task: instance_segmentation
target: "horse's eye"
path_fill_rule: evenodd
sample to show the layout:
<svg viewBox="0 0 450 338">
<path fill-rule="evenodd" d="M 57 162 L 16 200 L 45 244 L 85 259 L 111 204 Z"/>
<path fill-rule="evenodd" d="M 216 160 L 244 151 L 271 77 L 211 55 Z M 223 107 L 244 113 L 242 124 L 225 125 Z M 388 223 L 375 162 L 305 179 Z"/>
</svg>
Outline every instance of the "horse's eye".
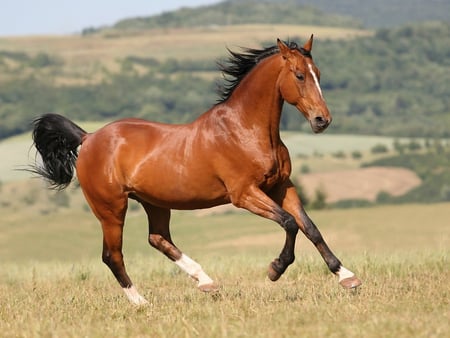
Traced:
<svg viewBox="0 0 450 338">
<path fill-rule="evenodd" d="M 296 73 L 296 78 L 301 81 L 304 81 L 305 79 L 305 78 L 304 74 L 300 73 Z"/>
</svg>

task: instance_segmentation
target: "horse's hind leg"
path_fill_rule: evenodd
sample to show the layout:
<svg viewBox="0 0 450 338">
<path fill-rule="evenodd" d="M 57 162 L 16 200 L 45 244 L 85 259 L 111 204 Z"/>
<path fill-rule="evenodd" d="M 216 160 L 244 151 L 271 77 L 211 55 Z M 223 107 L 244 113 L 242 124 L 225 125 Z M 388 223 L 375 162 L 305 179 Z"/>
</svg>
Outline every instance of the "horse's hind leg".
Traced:
<svg viewBox="0 0 450 338">
<path fill-rule="evenodd" d="M 95 204 L 90 201 L 86 193 L 86 197 L 90 204 L 93 211 L 101 223 L 103 234 L 103 243 L 102 260 L 110 269 L 116 278 L 130 302 L 139 305 L 148 303 L 147 300 L 138 293 L 126 271 L 123 258 L 122 249 L 123 229 L 125 216 L 127 208 L 127 200 L 126 196 L 116 199 L 111 198 L 107 203 L 96 202 Z"/>
<path fill-rule="evenodd" d="M 148 216 L 149 228 L 149 242 L 151 246 L 157 249 L 170 259 L 191 277 L 198 282 L 198 288 L 202 291 L 213 291 L 217 289 L 217 287 L 211 278 L 205 273 L 200 265 L 179 250 L 174 244 L 171 238 L 169 227 L 170 217 L 170 209 L 160 208 L 149 204 L 145 202 L 141 202 Z"/>
</svg>

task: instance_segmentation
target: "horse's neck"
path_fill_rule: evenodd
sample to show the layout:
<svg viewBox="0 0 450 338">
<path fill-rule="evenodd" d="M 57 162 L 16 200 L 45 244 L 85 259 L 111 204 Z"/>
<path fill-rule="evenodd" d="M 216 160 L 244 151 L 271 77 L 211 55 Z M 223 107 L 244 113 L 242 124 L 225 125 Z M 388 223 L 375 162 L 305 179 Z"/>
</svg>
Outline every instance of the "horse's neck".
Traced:
<svg viewBox="0 0 450 338">
<path fill-rule="evenodd" d="M 243 125 L 254 130 L 259 127 L 264 132 L 270 132 L 272 137 L 279 135 L 279 126 L 283 102 L 277 83 L 281 68 L 276 55 L 264 60 L 259 64 L 245 77 L 234 91 L 227 103 L 237 115 L 236 118 L 240 118 Z"/>
</svg>

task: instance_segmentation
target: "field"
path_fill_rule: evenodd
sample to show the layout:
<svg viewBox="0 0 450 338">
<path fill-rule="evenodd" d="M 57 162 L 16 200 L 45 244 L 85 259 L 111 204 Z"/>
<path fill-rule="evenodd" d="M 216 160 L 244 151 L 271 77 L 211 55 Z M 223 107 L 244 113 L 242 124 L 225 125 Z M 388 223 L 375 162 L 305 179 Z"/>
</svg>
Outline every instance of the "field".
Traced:
<svg viewBox="0 0 450 338">
<path fill-rule="evenodd" d="M 311 216 L 338 257 L 363 280 L 362 288 L 350 292 L 340 289 L 335 277 L 329 273 L 314 247 L 300 233 L 296 251 L 296 261 L 277 283 L 270 282 L 265 275 L 269 263 L 281 250 L 285 234 L 278 225 L 242 211 L 208 211 L 174 212 L 172 218 L 172 235 L 178 246 L 187 254 L 202 264 L 206 272 L 220 284 L 220 292 L 205 295 L 172 263 L 148 245 L 145 216 L 137 204 L 130 204 L 125 231 L 124 254 L 129 273 L 139 290 L 150 302 L 149 306 L 136 307 L 129 304 L 111 273 L 101 261 L 101 230 L 75 183 L 64 193 L 49 192 L 40 180 L 29 179 L 30 173 L 18 170 L 34 159 L 30 135 L 25 133 L 0 143 L 0 209 L 0 337 L 294 337 L 447 337 L 450 332 L 450 263 L 450 232 L 448 212 L 450 204 L 384 206 L 358 209 L 310 211 Z M 23 51 L 32 55 L 44 52 L 63 60 L 64 70 L 53 77 L 56 84 L 100 82 L 107 72 L 119 71 L 123 59 L 130 55 L 158 59 L 213 60 L 225 54 L 227 46 L 259 46 L 261 42 L 278 37 L 286 39 L 297 33 L 304 39 L 313 33 L 318 40 L 373 35 L 370 31 L 321 27 L 275 25 L 242 26 L 175 29 L 127 34 L 112 32 L 84 37 L 50 36 L 0 39 L 0 51 Z M 358 170 L 361 163 L 377 157 L 369 149 L 381 143 L 392 150 L 393 138 L 346 135 L 316 135 L 287 132 L 282 134 L 293 158 L 295 179 L 305 164 L 312 173 L 303 175 L 307 182 L 313 182 L 313 175 L 331 175 L 333 181 L 343 182 L 348 170 Z M 363 184 L 371 183 L 371 192 L 364 191 L 365 196 L 375 196 L 381 184 L 375 178 L 386 177 L 388 173 L 377 172 L 369 177 L 350 173 L 348 179 L 357 186 L 340 188 L 340 193 L 361 188 Z M 398 181 L 406 176 L 404 172 L 392 177 L 386 190 L 399 190 Z M 82 127 L 92 132 L 105 123 L 81 123 Z M 12 72 L 26 71 L 9 59 Z M 362 159 L 351 158 L 352 151 L 362 152 Z M 54 76 L 44 69 L 42 76 Z M 345 152 L 345 157 L 333 156 L 339 152 Z M 412 180 L 401 183 L 404 189 Z"/>
<path fill-rule="evenodd" d="M 306 40 L 313 32 L 318 39 L 338 39 L 373 35 L 371 31 L 344 28 L 294 25 L 272 25 L 257 24 L 253 25 L 243 25 L 223 26 L 183 29 L 168 29 L 123 33 L 114 32 L 83 37 L 78 35 L 69 36 L 13 37 L 0 39 L 0 50 L 21 51 L 34 54 L 44 51 L 50 54 L 59 56 L 69 63 L 71 67 L 81 66 L 92 61 L 97 62 L 114 61 L 118 58 L 123 58 L 129 55 L 145 57 L 152 57 L 162 60 L 169 58 L 182 59 L 212 59 L 224 54 L 226 46 L 230 47 L 241 46 L 256 47 L 263 41 L 276 38 L 287 39 L 294 34 L 300 35 Z"/>
<path fill-rule="evenodd" d="M 137 204 L 131 204 L 125 231 L 124 254 L 129 273 L 138 288 L 151 304 L 138 308 L 129 304 L 111 273 L 101 261 L 101 232 L 97 221 L 89 210 L 77 186 L 73 185 L 63 193 L 48 192 L 40 180 L 25 179 L 29 173 L 11 171 L 34 157 L 34 150 L 29 152 L 31 140 L 29 135 L 22 135 L 0 142 L 0 153 L 9 160 L 1 163 L 0 208 L 2 215 L 0 226 L 0 331 L 4 337 L 104 337 L 274 337 L 362 337 L 447 337 L 449 332 L 450 260 L 450 228 L 448 224 L 449 204 L 387 206 L 355 209 L 310 211 L 311 215 L 330 245 L 348 268 L 353 269 L 365 284 L 354 293 L 340 289 L 335 277 L 330 274 L 313 246 L 300 234 L 296 251 L 297 260 L 277 283 L 270 282 L 265 275 L 268 263 L 279 253 L 284 239 L 283 231 L 278 225 L 242 211 L 208 212 L 203 211 L 173 212 L 171 233 L 178 246 L 202 265 L 207 273 L 220 284 L 220 292 L 206 295 L 195 289 L 195 284 L 167 259 L 147 245 L 145 217 Z M 360 162 L 350 157 L 336 158 L 332 154 L 344 149 L 347 154 L 355 150 L 362 151 L 364 161 L 375 156 L 368 150 L 376 144 L 392 145 L 392 138 L 324 134 L 319 136 L 284 132 L 283 137 L 293 156 L 296 173 L 301 163 L 307 163 L 314 172 L 326 174 L 337 170 L 358 168 Z M 103 123 L 82 123 L 87 130 L 96 130 Z"/>
<path fill-rule="evenodd" d="M 345 39 L 361 36 L 371 36 L 374 32 L 366 30 L 298 25 L 272 25 L 257 24 L 253 25 L 243 25 L 207 27 L 183 29 L 155 29 L 150 31 L 130 32 L 108 32 L 86 36 L 75 35 L 65 36 L 0 37 L 0 51 L 17 52 L 24 52 L 32 56 L 42 53 L 50 55 L 63 63 L 62 67 L 56 71 L 51 69 L 43 69 L 38 72 L 34 69 L 24 70 L 22 64 L 9 60 L 8 68 L 14 78 L 31 75 L 45 78 L 50 77 L 54 83 L 61 85 L 88 84 L 97 83 L 107 78 L 107 74 L 116 73 L 121 70 L 123 60 L 129 56 L 144 58 L 152 58 L 162 61 L 169 59 L 184 60 L 205 60 L 213 62 L 227 55 L 227 47 L 233 49 L 240 47 L 260 47 L 262 42 L 273 41 L 274 45 L 277 38 L 285 39 L 301 37 L 305 42 L 313 32 L 317 40 L 324 39 Z M 215 78 L 219 75 L 219 71 L 211 73 L 201 72 L 197 75 L 205 76 L 210 79 Z M 8 75 L 4 74 L 0 82 L 8 80 Z"/>
<path fill-rule="evenodd" d="M 448 212 L 450 205 L 446 204 L 391 206 L 345 210 L 323 210 L 310 213 L 331 246 L 346 265 L 360 276 L 364 283 L 357 292 L 349 292 L 341 289 L 311 244 L 300 234 L 296 252 L 297 260 L 277 283 L 271 283 L 265 276 L 267 265 L 279 252 L 284 238 L 283 231 L 275 224 L 243 212 L 201 216 L 196 212 L 175 212 L 172 221 L 173 237 L 178 246 L 199 262 L 221 286 L 219 293 L 207 294 L 197 291 L 193 282 L 168 260 L 146 244 L 145 217 L 140 210 L 131 211 L 127 220 L 124 253 L 130 275 L 139 289 L 152 305 L 137 308 L 128 303 L 112 275 L 100 260 L 101 236 L 97 222 L 89 212 L 75 206 L 57 213 L 41 214 L 36 211 L 3 213 L 0 235 L 1 274 L 0 279 L 0 331 L 4 337 L 80 337 L 140 337 L 290 337 L 299 335 L 306 337 L 448 337 L 450 315 L 449 304 L 450 288 Z"/>
</svg>

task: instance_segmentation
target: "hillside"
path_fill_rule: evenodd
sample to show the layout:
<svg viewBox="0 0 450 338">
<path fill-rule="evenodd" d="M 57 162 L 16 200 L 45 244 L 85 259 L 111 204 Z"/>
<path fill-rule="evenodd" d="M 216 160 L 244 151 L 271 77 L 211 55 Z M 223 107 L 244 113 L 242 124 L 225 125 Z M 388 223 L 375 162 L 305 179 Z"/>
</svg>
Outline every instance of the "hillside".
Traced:
<svg viewBox="0 0 450 338">
<path fill-rule="evenodd" d="M 190 27 L 264 23 L 277 24 L 284 24 L 344 27 L 360 27 L 377 28 L 398 27 L 406 24 L 427 21 L 450 21 L 450 2 L 446 0 L 381 0 L 377 1 L 367 0 L 345 0 L 341 1 L 325 0 L 227 0 L 215 4 L 192 8 L 187 7 L 153 16 L 130 18 L 123 19 L 111 27 L 103 27 L 99 28 L 91 27 L 84 30 L 84 35 L 105 30 L 126 30 L 133 31 L 146 29 Z"/>
<path fill-rule="evenodd" d="M 350 16 L 362 22 L 366 28 L 377 28 L 398 27 L 406 24 L 427 21 L 450 21 L 450 2 L 446 0 L 379 0 L 375 1 L 371 0 L 342 0 L 338 1 L 332 0 L 294 0 L 295 3 L 305 6 L 312 6 L 322 10 L 326 13 L 330 13 Z M 280 2 L 280 0 L 270 0 L 274 2 Z"/>
<path fill-rule="evenodd" d="M 450 137 L 450 69 L 449 65 L 450 45 L 450 22 L 429 22 L 373 31 L 355 28 L 355 20 L 348 17 L 338 17 L 301 4 L 309 5 L 307 1 L 249 1 L 225 1 L 215 5 L 183 9 L 156 16 L 122 20 L 113 27 L 85 29 L 82 36 L 1 38 L 0 46 L 0 139 L 26 131 L 33 117 L 46 112 L 58 112 L 80 120 L 107 120 L 131 116 L 172 123 L 189 122 L 216 103 L 217 97 L 214 92 L 222 80 L 215 62 L 226 59 L 227 49 L 239 50 L 238 46 L 256 47 L 273 45 L 277 38 L 296 40 L 301 44 L 312 32 L 316 36 L 313 54 L 322 74 L 322 87 L 333 117 L 333 123 L 327 132 L 385 135 L 393 136 Z M 286 105 L 281 124 L 282 129 L 307 131 L 308 125 L 295 109 Z M 384 12 L 404 4 L 403 0 L 391 2 L 382 1 L 372 6 L 383 6 Z M 346 0 L 341 7 L 357 10 L 354 0 Z M 431 0 L 438 5 L 427 11 L 435 12 L 437 8 L 444 9 L 445 5 L 438 0 Z M 408 7 L 408 11 L 419 12 L 424 7 L 418 4 Z M 322 7 L 329 3 L 328 12 L 336 8 L 325 0 L 321 0 Z"/>
<path fill-rule="evenodd" d="M 240 46 L 259 47 L 262 41 L 270 40 L 273 45 L 278 37 L 289 37 L 295 32 L 314 32 L 318 35 L 334 40 L 372 34 L 370 32 L 352 29 L 308 26 L 276 25 L 246 25 L 240 26 L 163 30 L 152 30 L 130 35 L 119 35 L 99 34 L 86 37 L 72 36 L 0 38 L 0 139 L 28 130 L 32 119 L 36 116 L 46 112 L 58 112 L 80 120 L 101 120 L 132 116 L 173 123 L 190 121 L 216 103 L 217 97 L 215 93 L 216 82 L 220 75 L 215 62 L 227 55 L 226 46 Z M 184 95 L 172 95 L 187 89 Z"/>
<path fill-rule="evenodd" d="M 309 6 L 300 6 L 290 1 L 267 1 L 246 0 L 242 1 L 224 1 L 216 4 L 194 8 L 184 8 L 154 16 L 125 19 L 116 23 L 112 28 L 118 30 L 135 30 L 163 28 L 199 27 L 220 26 L 254 24 L 278 24 L 344 27 L 348 28 L 353 27 L 361 27 L 361 24 L 356 20 L 347 16 L 333 14 L 331 13 L 326 14 L 322 11 L 316 8 Z M 83 32 L 87 33 L 94 31 L 89 29 Z"/>
<path fill-rule="evenodd" d="M 220 77 L 215 61 L 226 56 L 226 46 L 238 51 L 237 46 L 255 47 L 273 45 L 276 37 L 288 38 L 302 42 L 307 34 L 316 33 L 313 55 L 322 72 L 322 87 L 334 118 L 332 126 L 327 132 L 369 134 L 397 136 L 450 137 L 450 86 L 449 54 L 450 50 L 450 23 L 427 23 L 391 29 L 378 30 L 374 35 L 370 31 L 325 27 L 278 25 L 254 25 L 145 31 L 128 35 L 95 34 L 91 36 L 45 37 L 0 39 L 0 121 L 0 138 L 28 130 L 32 118 L 45 112 L 58 112 L 79 120 L 101 120 L 132 116 L 172 123 L 189 122 L 216 103 L 215 88 Z M 307 125 L 295 110 L 286 105 L 281 128 L 307 131 Z M 185 95 L 172 95 L 181 90 Z"/>
</svg>

